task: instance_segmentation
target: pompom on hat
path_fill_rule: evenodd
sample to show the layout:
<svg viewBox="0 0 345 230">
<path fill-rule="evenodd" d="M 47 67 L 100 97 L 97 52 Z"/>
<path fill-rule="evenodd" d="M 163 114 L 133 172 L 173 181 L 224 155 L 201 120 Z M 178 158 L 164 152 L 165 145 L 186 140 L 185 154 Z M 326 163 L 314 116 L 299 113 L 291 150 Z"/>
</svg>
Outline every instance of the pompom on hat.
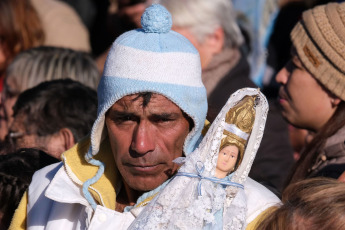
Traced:
<svg viewBox="0 0 345 230">
<path fill-rule="evenodd" d="M 183 36 L 171 30 L 172 22 L 170 13 L 161 5 L 155 4 L 147 8 L 141 18 L 141 23 L 143 28 L 130 31 L 123 34 L 115 40 L 110 50 L 104 67 L 104 71 L 98 87 L 98 113 L 97 118 L 93 125 L 91 133 L 91 145 L 85 157 L 88 162 L 99 167 L 97 174 L 95 177 L 85 182 L 83 186 L 83 193 L 90 203 L 92 198 L 88 191 L 88 186 L 96 182 L 101 176 L 104 170 L 104 164 L 92 158 L 98 153 L 101 141 L 106 138 L 107 134 L 105 127 L 105 114 L 110 107 L 120 99 L 128 95 L 144 92 L 150 92 L 160 94 L 164 96 L 173 102 L 194 121 L 194 126 L 185 139 L 183 150 L 186 155 L 193 151 L 202 131 L 207 111 L 207 101 L 206 90 L 201 79 L 201 67 L 199 53 L 191 43 Z M 95 208 L 95 203 L 91 205 Z"/>
<path fill-rule="evenodd" d="M 318 6 L 304 12 L 302 16 L 302 20 L 296 25 L 291 33 L 291 39 L 299 57 L 306 68 L 322 85 L 335 95 L 344 101 L 345 101 L 345 3 L 329 3 L 329 4 Z"/>
</svg>

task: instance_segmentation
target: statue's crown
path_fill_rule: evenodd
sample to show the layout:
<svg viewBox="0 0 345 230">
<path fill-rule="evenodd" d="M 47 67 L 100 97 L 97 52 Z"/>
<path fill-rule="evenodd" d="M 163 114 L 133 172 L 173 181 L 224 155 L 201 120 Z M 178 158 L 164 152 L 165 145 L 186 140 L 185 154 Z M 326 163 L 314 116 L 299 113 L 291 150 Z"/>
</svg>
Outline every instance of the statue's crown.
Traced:
<svg viewBox="0 0 345 230">
<path fill-rule="evenodd" d="M 233 124 L 242 131 L 248 134 L 250 134 L 251 131 L 253 127 L 255 118 L 255 98 L 251 96 L 246 96 L 236 105 L 230 109 L 226 115 L 225 120 L 226 124 Z"/>
<path fill-rule="evenodd" d="M 240 164 L 243 158 L 245 148 L 254 124 L 255 118 L 255 97 L 251 96 L 246 96 L 237 104 L 228 111 L 225 118 L 225 122 L 224 126 L 223 137 L 221 142 L 220 149 L 228 145 L 235 145 L 239 148 L 240 158 L 237 168 L 239 164 Z"/>
</svg>

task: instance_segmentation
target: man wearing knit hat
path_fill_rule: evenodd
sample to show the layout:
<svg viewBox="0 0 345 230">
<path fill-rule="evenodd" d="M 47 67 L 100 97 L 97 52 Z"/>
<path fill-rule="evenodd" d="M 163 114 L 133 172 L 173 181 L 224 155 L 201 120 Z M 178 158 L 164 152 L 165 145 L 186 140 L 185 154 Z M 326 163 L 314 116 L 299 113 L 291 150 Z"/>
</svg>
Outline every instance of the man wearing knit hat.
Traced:
<svg viewBox="0 0 345 230">
<path fill-rule="evenodd" d="M 206 91 L 201 80 L 201 71 L 199 54 L 187 39 L 170 29 L 172 23 L 170 13 L 161 5 L 151 5 L 142 16 L 142 29 L 130 31 L 120 36 L 114 43 L 108 55 L 103 75 L 98 88 L 98 116 L 93 126 L 90 137 L 80 142 L 62 155 L 63 164 L 50 166 L 36 173 L 27 193 L 15 214 L 11 229 L 22 228 L 26 226 L 30 229 L 126 229 L 149 201 L 168 183 L 168 179 L 177 171 L 177 165 L 171 161 L 194 150 L 199 140 L 206 116 L 207 108 Z M 247 215 L 247 223 L 254 222 L 258 214 L 280 201 L 272 193 L 254 181 L 246 183 L 246 191 L 250 204 Z"/>
<path fill-rule="evenodd" d="M 331 3 L 326 5 L 318 6 L 303 13 L 302 20 L 296 25 L 291 33 L 292 43 L 292 60 L 276 75 L 276 81 L 281 84 L 279 94 L 282 113 L 286 120 L 295 126 L 309 130 L 313 135 L 313 139 L 305 148 L 290 175 L 289 184 L 311 177 L 322 176 L 337 178 L 344 170 L 345 156 L 345 147 L 344 143 L 345 137 L 345 35 L 345 3 Z"/>
</svg>

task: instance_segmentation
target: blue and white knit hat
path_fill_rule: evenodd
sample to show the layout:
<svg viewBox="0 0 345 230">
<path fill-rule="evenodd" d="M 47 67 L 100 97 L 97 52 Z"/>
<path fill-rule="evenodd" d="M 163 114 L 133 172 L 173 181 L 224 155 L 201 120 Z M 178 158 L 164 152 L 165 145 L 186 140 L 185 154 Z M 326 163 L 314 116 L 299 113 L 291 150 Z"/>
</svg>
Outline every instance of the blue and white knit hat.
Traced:
<svg viewBox="0 0 345 230">
<path fill-rule="evenodd" d="M 194 127 L 187 136 L 183 148 L 185 155 L 193 151 L 201 133 L 206 118 L 207 108 L 207 101 L 206 90 L 201 79 L 201 71 L 200 58 L 198 52 L 195 48 L 185 37 L 171 30 L 172 22 L 170 13 L 161 5 L 155 4 L 147 8 L 142 16 L 141 21 L 143 28 L 130 31 L 123 34 L 115 40 L 109 52 L 105 65 L 103 74 L 98 87 L 98 116 L 92 127 L 91 136 L 91 146 L 85 158 L 90 163 L 101 167 L 95 178 L 83 185 L 87 192 L 87 186 L 98 180 L 102 173 L 103 164 L 92 157 L 98 153 L 101 141 L 105 138 L 107 134 L 104 126 L 105 122 L 105 114 L 110 107 L 120 99 L 125 96 L 142 92 L 149 92 L 161 94 L 172 101 L 194 121 Z"/>
<path fill-rule="evenodd" d="M 160 94 L 166 97 L 172 101 L 193 119 L 195 125 L 193 129 L 186 138 L 183 151 L 187 154 L 192 152 L 203 127 L 207 111 L 207 102 L 206 91 L 201 79 L 201 71 L 200 60 L 198 52 L 190 42 L 185 37 L 171 30 L 172 22 L 170 13 L 161 5 L 155 4 L 147 8 L 142 16 L 141 22 L 143 28 L 127 32 L 120 36 L 113 44 L 109 52 L 105 65 L 103 75 L 98 88 L 98 116 L 92 128 L 91 139 L 91 147 L 86 158 L 91 158 L 98 153 L 101 140 L 107 134 L 104 130 L 105 113 L 112 105 L 120 99 L 125 96 L 142 92 L 151 92 Z"/>
</svg>

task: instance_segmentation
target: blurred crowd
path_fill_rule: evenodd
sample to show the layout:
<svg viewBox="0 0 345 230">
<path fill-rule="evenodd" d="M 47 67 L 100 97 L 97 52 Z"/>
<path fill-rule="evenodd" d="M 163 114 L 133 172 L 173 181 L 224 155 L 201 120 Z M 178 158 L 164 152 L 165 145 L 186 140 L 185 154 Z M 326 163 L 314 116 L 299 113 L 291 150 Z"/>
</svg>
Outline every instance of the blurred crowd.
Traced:
<svg viewBox="0 0 345 230">
<path fill-rule="evenodd" d="M 297 226 L 305 226 L 309 229 L 340 229 L 344 226 L 345 206 L 345 185 L 338 181 L 345 181 L 341 175 L 345 169 L 345 3 L 327 0 L 7 0 L 0 0 L 0 224 L 0 229 L 8 229 L 13 214 L 30 183 L 34 172 L 48 165 L 61 161 L 61 154 L 72 147 L 88 135 L 97 116 L 97 89 L 109 49 L 116 38 L 127 31 L 141 27 L 140 18 L 146 7 L 154 3 L 162 4 L 171 14 L 173 22 L 172 29 L 186 37 L 199 52 L 202 72 L 202 81 L 206 88 L 208 105 L 207 120 L 212 123 L 231 94 L 243 87 L 260 88 L 267 98 L 270 106 L 263 138 L 249 176 L 282 198 L 282 204 L 267 217 L 256 229 L 304 229 Z M 328 4 L 326 9 L 319 7 Z"/>
</svg>

